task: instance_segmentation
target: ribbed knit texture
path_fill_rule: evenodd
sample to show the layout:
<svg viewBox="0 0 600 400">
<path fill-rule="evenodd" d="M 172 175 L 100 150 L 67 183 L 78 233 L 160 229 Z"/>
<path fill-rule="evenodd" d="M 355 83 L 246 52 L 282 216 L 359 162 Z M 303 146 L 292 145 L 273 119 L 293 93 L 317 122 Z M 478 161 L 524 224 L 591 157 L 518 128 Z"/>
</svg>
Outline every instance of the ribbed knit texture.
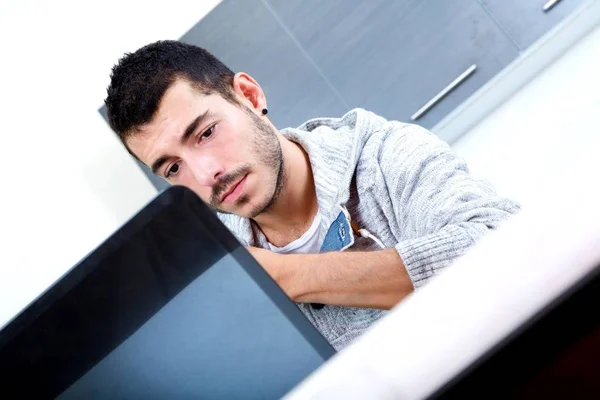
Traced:
<svg viewBox="0 0 600 400">
<path fill-rule="evenodd" d="M 415 287 L 418 288 L 466 252 L 488 231 L 495 228 L 520 208 L 515 202 L 498 196 L 488 183 L 472 177 L 464 161 L 453 154 L 449 146 L 428 131 L 415 125 L 386 120 L 362 109 L 355 109 L 340 118 L 321 118 L 308 121 L 298 128 L 281 130 L 287 138 L 300 144 L 308 153 L 313 171 L 319 205 L 323 216 L 320 233 L 320 241 L 340 211 L 340 207 L 345 207 L 354 221 L 378 237 L 386 247 L 394 247 L 401 257 Z M 305 304 L 299 304 L 300 308 L 323 335 L 338 349 L 342 349 L 386 312 L 378 310 L 331 306 L 316 310 Z M 243 244 L 268 248 L 264 236 L 251 221 L 232 215 L 219 215 L 222 220 Z M 351 248 L 355 250 L 377 250 L 373 242 L 359 237 Z"/>
</svg>

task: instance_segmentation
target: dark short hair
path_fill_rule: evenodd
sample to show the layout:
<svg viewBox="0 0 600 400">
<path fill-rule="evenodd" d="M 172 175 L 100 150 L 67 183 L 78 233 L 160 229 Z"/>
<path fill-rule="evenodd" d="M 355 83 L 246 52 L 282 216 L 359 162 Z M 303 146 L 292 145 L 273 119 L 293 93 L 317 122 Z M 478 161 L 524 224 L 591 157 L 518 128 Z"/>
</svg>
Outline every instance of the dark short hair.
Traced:
<svg viewBox="0 0 600 400">
<path fill-rule="evenodd" d="M 123 142 L 142 125 L 150 122 L 155 114 L 166 91 L 178 79 L 187 80 L 204 95 L 218 93 L 230 102 L 237 104 L 232 87 L 234 73 L 223 63 L 203 48 L 176 41 L 159 41 L 143 47 L 133 53 L 126 53 L 112 69 L 111 80 L 105 101 L 110 126 L 119 136 Z"/>
</svg>

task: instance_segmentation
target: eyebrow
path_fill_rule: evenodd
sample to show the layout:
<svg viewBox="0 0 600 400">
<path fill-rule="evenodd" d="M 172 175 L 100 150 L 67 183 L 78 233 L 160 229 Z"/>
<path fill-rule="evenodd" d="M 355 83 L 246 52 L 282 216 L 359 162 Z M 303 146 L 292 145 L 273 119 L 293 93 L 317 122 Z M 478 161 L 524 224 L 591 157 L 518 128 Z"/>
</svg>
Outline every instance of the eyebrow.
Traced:
<svg viewBox="0 0 600 400">
<path fill-rule="evenodd" d="M 187 127 L 184 132 L 181 136 L 180 141 L 181 144 L 185 144 L 193 133 L 195 132 L 198 126 L 203 124 L 204 122 L 212 117 L 210 110 L 206 110 L 205 112 L 201 114 L 192 121 Z M 152 164 L 151 169 L 154 174 L 158 174 L 156 173 L 169 158 L 168 156 L 163 156 L 159 158 Z"/>
<path fill-rule="evenodd" d="M 153 174 L 157 174 L 158 171 L 161 167 L 168 159 L 168 157 L 161 157 L 158 159 L 152 164 L 151 169 Z"/>
<path fill-rule="evenodd" d="M 188 126 L 181 137 L 180 142 L 182 144 L 186 143 L 189 138 L 196 130 L 198 126 L 203 124 L 204 122 L 212 117 L 210 110 L 206 110 L 203 114 L 201 114 L 192 121 Z"/>
</svg>

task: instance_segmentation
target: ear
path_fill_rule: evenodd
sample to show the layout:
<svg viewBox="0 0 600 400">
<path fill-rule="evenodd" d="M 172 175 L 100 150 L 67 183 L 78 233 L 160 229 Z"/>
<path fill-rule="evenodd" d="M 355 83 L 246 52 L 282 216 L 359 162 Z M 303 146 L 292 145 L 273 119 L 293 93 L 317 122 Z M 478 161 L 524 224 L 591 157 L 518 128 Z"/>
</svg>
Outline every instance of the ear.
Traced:
<svg viewBox="0 0 600 400">
<path fill-rule="evenodd" d="M 235 74 L 233 80 L 233 90 L 248 106 L 260 114 L 263 109 L 267 107 L 265 94 L 259 84 L 248 74 L 241 72 Z"/>
</svg>

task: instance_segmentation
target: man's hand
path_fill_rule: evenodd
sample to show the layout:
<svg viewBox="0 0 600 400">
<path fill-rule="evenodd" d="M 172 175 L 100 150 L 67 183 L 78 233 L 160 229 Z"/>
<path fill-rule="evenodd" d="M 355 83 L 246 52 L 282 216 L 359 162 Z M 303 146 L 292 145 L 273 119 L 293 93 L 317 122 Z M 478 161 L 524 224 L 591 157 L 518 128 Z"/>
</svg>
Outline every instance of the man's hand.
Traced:
<svg viewBox="0 0 600 400">
<path fill-rule="evenodd" d="M 317 254 L 291 254 L 283 255 L 264 249 L 253 247 L 246 248 L 293 301 L 298 302 L 305 302 L 358 307 L 389 309 L 413 291 L 413 285 L 400 257 L 395 249 L 366 252 L 332 252 Z"/>
</svg>

